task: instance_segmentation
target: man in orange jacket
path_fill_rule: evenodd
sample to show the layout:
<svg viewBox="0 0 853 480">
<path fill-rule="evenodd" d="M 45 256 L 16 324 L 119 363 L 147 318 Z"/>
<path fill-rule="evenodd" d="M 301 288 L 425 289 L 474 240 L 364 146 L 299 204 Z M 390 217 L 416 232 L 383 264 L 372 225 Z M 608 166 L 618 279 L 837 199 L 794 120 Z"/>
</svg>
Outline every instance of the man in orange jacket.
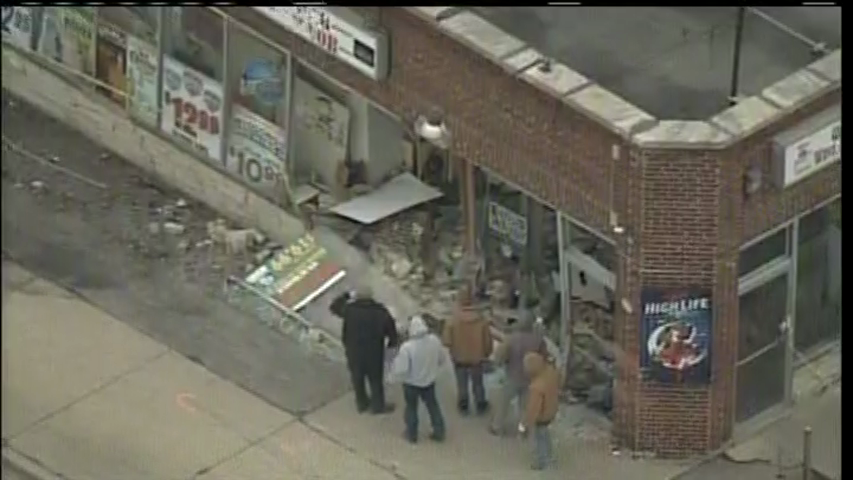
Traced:
<svg viewBox="0 0 853 480">
<path fill-rule="evenodd" d="M 466 286 L 460 290 L 457 308 L 452 319 L 446 323 L 443 333 L 443 342 L 450 352 L 454 365 L 457 382 L 458 408 L 462 414 L 467 414 L 469 410 L 469 382 L 473 391 L 476 411 L 479 415 L 486 414 L 488 407 L 483 380 L 484 364 L 492 354 L 493 340 L 489 321 L 476 308 L 473 304 L 473 297 L 470 288 Z"/>
<path fill-rule="evenodd" d="M 532 430 L 534 453 L 534 461 L 532 466 L 533 470 L 542 470 L 553 463 L 553 447 L 549 427 L 557 415 L 559 404 L 559 376 L 557 370 L 539 353 L 532 352 L 525 355 L 524 360 L 525 371 L 530 380 L 526 407 L 518 428 L 519 433 L 524 436 Z"/>
</svg>

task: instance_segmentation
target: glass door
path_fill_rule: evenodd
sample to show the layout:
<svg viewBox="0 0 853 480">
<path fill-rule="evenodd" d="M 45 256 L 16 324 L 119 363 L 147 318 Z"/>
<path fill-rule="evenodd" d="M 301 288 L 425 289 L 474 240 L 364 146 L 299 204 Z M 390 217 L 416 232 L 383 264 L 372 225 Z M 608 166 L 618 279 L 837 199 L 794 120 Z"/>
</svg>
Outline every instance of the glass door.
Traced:
<svg viewBox="0 0 853 480">
<path fill-rule="evenodd" d="M 780 269 L 774 277 L 761 283 L 755 282 L 753 287 L 747 290 L 742 287 L 740 294 L 739 341 L 736 377 L 736 404 L 735 421 L 740 423 L 753 418 L 784 402 L 787 396 L 789 382 L 788 301 L 788 276 L 787 269 Z"/>
</svg>

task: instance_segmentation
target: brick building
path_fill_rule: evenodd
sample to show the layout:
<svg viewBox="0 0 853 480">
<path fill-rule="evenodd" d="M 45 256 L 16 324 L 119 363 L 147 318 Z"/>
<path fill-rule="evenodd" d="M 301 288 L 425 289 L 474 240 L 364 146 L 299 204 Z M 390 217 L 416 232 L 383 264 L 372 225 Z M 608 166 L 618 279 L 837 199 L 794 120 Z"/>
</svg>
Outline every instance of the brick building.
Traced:
<svg viewBox="0 0 853 480">
<path fill-rule="evenodd" d="M 569 358 L 576 344 L 581 303 L 606 312 L 607 334 L 590 334 L 613 352 L 613 443 L 625 448 L 675 456 L 715 450 L 741 428 L 748 429 L 792 402 L 796 367 L 840 342 L 840 28 L 820 12 L 798 38 L 778 29 L 797 30 L 760 10 L 747 13 L 736 98 L 730 98 L 735 8 L 709 7 L 700 14 L 674 7 L 629 10 L 529 7 L 466 9 L 451 7 L 233 7 L 229 8 L 165 7 L 155 16 L 124 12 L 140 7 L 99 7 L 97 22 L 107 19 L 131 37 L 157 38 L 163 54 L 153 88 L 159 107 L 144 109 L 144 99 L 126 101 L 134 120 L 193 143 L 194 154 L 275 203 L 298 203 L 315 194 L 308 181 L 333 188 L 343 158 L 365 163 L 367 182 L 377 184 L 402 163 L 422 164 L 424 149 L 440 151 L 456 171 L 471 250 L 495 250 L 520 263 L 530 276 L 547 277 L 557 295 L 555 339 Z M 178 95 L 200 77 L 211 118 L 229 118 L 219 129 L 167 111 Z M 95 62 L 73 66 L 132 98 L 130 66 L 119 81 L 106 54 L 97 49 Z M 237 129 L 252 122 L 283 133 L 258 153 L 235 154 L 248 136 L 232 139 Z M 6 43 L 47 56 L 39 28 L 3 36 Z M 448 142 L 425 141 L 416 125 L 437 108 L 443 116 L 429 119 Z M 289 202 L 283 202 L 274 176 L 287 176 Z M 33 24 L 48 25 L 50 16 L 32 7 Z M 786 20 L 807 15 L 787 9 Z"/>
<path fill-rule="evenodd" d="M 735 373 L 741 360 L 755 352 L 738 352 L 744 319 L 739 318 L 739 279 L 750 281 L 739 255 L 743 245 L 840 196 L 840 160 L 822 169 L 811 168 L 788 180 L 777 178 L 785 160 L 779 143 L 786 134 L 798 142 L 831 124 L 840 126 L 840 49 L 797 66 L 780 65 L 767 85 L 747 85 L 753 91 L 729 108 L 724 95 L 696 115 L 684 111 L 687 121 L 645 112 L 601 86 L 591 74 L 583 75 L 552 58 L 550 68 L 540 68 L 546 56 L 533 41 L 524 41 L 498 29 L 475 13 L 450 7 L 362 8 L 358 12 L 389 35 L 391 72 L 383 82 L 374 81 L 247 8 L 233 10 L 233 15 L 341 82 L 410 122 L 436 105 L 444 111 L 446 125 L 453 134 L 452 155 L 489 171 L 581 224 L 614 240 L 616 252 L 615 295 L 621 305 L 615 308 L 615 342 L 624 355 L 616 373 L 614 436 L 622 446 L 674 455 L 715 449 L 731 436 L 736 422 L 759 412 L 738 412 L 738 386 Z M 640 374 L 641 292 L 651 287 L 674 289 L 697 287 L 712 292 L 711 373 L 707 385 L 671 385 L 642 379 Z M 791 372 L 752 373 L 747 363 L 740 375 L 786 375 Z"/>
</svg>

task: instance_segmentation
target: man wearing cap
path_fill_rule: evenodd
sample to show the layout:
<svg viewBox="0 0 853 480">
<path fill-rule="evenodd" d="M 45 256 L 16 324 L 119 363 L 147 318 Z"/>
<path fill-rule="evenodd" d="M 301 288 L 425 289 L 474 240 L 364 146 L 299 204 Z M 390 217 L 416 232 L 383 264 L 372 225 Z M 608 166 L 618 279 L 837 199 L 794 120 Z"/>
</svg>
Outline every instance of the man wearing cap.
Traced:
<svg viewBox="0 0 853 480">
<path fill-rule="evenodd" d="M 394 405 L 385 401 L 384 384 L 385 348 L 393 349 L 399 345 L 399 338 L 395 321 L 385 306 L 373 299 L 371 290 L 363 284 L 354 291 L 342 294 L 333 301 L 329 311 L 343 319 L 342 334 L 342 341 L 355 395 L 357 409 L 360 414 L 370 410 L 374 415 L 394 412 Z M 369 385 L 369 395 L 365 384 Z"/>
</svg>

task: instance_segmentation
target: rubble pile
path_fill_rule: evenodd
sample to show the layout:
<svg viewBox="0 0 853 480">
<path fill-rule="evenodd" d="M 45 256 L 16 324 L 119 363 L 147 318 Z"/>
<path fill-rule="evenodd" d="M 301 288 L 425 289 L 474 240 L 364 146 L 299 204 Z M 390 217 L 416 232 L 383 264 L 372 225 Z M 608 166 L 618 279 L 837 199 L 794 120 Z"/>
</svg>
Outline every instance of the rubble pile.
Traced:
<svg viewBox="0 0 853 480">
<path fill-rule="evenodd" d="M 438 226 L 431 254 L 425 251 L 425 226 L 428 220 L 428 213 L 420 208 L 398 214 L 372 227 L 365 233 L 370 236 L 369 247 L 369 254 L 371 261 L 399 283 L 402 288 L 422 306 L 423 310 L 440 323 L 450 315 L 459 281 L 456 271 L 463 256 L 461 227 L 448 229 L 444 224 Z M 423 260 L 430 261 L 430 256 L 435 263 L 431 279 Z"/>
</svg>

